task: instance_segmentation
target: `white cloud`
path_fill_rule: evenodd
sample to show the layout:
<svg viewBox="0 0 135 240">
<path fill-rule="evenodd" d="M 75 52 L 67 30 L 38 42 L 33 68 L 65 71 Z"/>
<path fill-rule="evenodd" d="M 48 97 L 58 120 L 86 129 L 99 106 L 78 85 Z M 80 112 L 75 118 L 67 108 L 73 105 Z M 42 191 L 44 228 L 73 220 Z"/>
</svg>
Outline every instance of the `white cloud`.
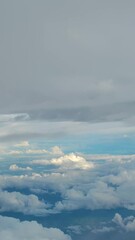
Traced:
<svg viewBox="0 0 135 240">
<path fill-rule="evenodd" d="M 69 232 L 72 232 L 79 235 L 81 234 L 83 230 L 81 226 L 79 225 L 72 225 L 74 226 L 69 226 L 68 229 Z"/>
<path fill-rule="evenodd" d="M 123 228 L 124 226 L 123 220 L 120 214 L 116 213 L 113 219 L 113 223 L 114 221 L 115 223 Z"/>
<path fill-rule="evenodd" d="M 127 232 L 131 231 L 135 231 L 135 217 L 131 216 L 126 218 L 122 218 L 122 216 L 120 214 L 116 213 L 113 219 L 114 224 L 115 223 L 120 227 L 126 231 L 129 231 Z"/>
<path fill-rule="evenodd" d="M 16 147 L 29 147 L 29 145 L 30 145 L 28 141 L 23 141 L 19 143 L 14 145 Z"/>
<path fill-rule="evenodd" d="M 29 167 L 20 167 L 15 164 L 11 165 L 10 164 L 9 170 L 16 171 L 22 170 L 25 171 L 31 171 L 33 169 Z"/>
<path fill-rule="evenodd" d="M 58 134 L 62 134 L 64 136 L 68 134 L 75 135 L 80 137 L 85 134 L 116 134 L 120 134 L 122 135 L 126 133 L 129 134 L 135 131 L 135 127 L 133 126 L 132 128 L 128 125 L 123 124 L 123 122 L 113 122 L 95 123 L 91 124 L 87 122 L 81 122 L 65 121 L 61 122 L 43 121 L 39 120 L 35 121 L 28 120 L 30 121 L 18 121 L 14 122 L 10 121 L 8 123 L 4 122 L 0 132 L 1 145 L 5 144 L 2 140 L 6 141 L 6 146 L 11 140 L 11 135 L 15 142 L 17 138 L 18 139 L 21 139 L 23 142 L 24 138 L 24 133 L 27 137 L 27 139 L 31 139 L 38 136 L 44 137 L 44 139 L 48 139 L 48 137 L 54 138 L 55 137 L 60 135 Z"/>
<path fill-rule="evenodd" d="M 96 234 L 99 233 L 108 233 L 115 230 L 113 227 L 109 227 L 103 226 L 105 227 L 93 229 L 91 232 Z"/>
<path fill-rule="evenodd" d="M 135 172 L 135 161 L 133 156 L 127 158 L 126 156 L 120 157 L 121 161 L 107 161 L 88 160 L 81 156 L 76 154 L 68 154 L 57 158 L 53 158 L 49 160 L 38 160 L 30 161 L 29 164 L 34 163 L 41 165 L 40 168 L 40 172 L 29 172 L 28 176 L 24 170 L 24 175 L 16 176 L 6 176 L 4 175 L 0 176 L 0 187 L 4 189 L 11 187 L 16 187 L 18 190 L 26 187 L 30 189 L 33 193 L 40 192 L 44 191 L 46 189 L 50 189 L 61 194 L 62 200 L 55 203 L 50 210 L 52 210 L 51 213 L 54 212 L 68 211 L 81 208 L 86 209 L 108 209 L 120 207 L 133 210 L 135 209 L 135 196 L 134 192 Z M 50 167 L 48 172 L 44 173 L 45 165 L 49 164 L 55 165 L 58 168 Z M 16 169 L 18 167 L 18 163 L 17 166 L 12 167 Z"/>
<path fill-rule="evenodd" d="M 33 148 L 27 148 L 31 146 L 30 145 L 28 141 L 23 141 L 14 145 L 15 148 L 19 148 L 19 150 L 17 150 L 13 148 L 10 150 L 7 148 L 6 147 L 2 149 L 0 149 L 0 153 L 3 154 L 11 155 L 28 154 L 33 154 L 31 155 L 38 154 L 43 154 L 54 155 L 59 156 L 64 154 L 61 149 L 60 147 L 56 146 L 52 147 L 51 150 L 51 151 L 44 149 L 40 148 L 36 149 L 32 147 Z M 20 151 L 20 148 L 24 148 L 22 149 Z"/>
<path fill-rule="evenodd" d="M 40 201 L 37 196 L 32 194 L 28 195 L 21 194 L 20 192 L 16 192 L 0 191 L 0 212 L 18 212 L 23 213 L 27 215 L 46 215 L 48 212 L 48 207 L 50 207 L 50 204 L 45 204 L 44 201 Z"/>
<path fill-rule="evenodd" d="M 113 208 L 119 206 L 119 200 L 116 193 L 113 188 L 106 186 L 108 185 L 102 182 L 100 182 L 92 185 L 88 191 L 89 192 L 86 191 L 85 186 L 80 190 L 75 187 L 66 191 L 64 196 L 64 200 L 61 201 L 56 203 L 56 210 L 60 211 L 67 210 L 79 209 L 82 208 L 95 210 L 93 209 L 106 209 Z"/>
<path fill-rule="evenodd" d="M 102 154 L 86 154 L 88 155 L 82 154 L 82 156 L 84 156 L 89 160 L 94 160 L 92 161 L 100 160 L 104 160 L 108 162 L 116 161 L 117 162 L 121 163 L 130 162 L 134 160 L 135 160 L 135 154 L 129 155 L 118 155 Z"/>
<path fill-rule="evenodd" d="M 34 160 L 33 162 L 34 164 L 45 165 L 51 165 L 49 164 L 55 165 L 61 168 L 68 169 L 75 169 L 75 168 L 87 170 L 85 169 L 92 169 L 94 166 L 94 164 L 90 162 L 86 161 L 86 159 L 80 156 L 73 153 L 70 154 L 66 155 L 65 155 L 58 158 L 54 158 L 50 160 Z"/>
<path fill-rule="evenodd" d="M 14 218 L 4 217 L 0 216 L 0 239 L 9 240 L 25 240 L 23 239 L 32 240 L 55 240 L 71 240 L 70 236 L 65 234 L 60 230 L 56 228 L 46 228 L 39 224 L 35 221 L 31 221 L 31 222 L 26 221 L 20 222 L 20 220 Z"/>
<path fill-rule="evenodd" d="M 26 154 L 44 154 L 48 153 L 48 151 L 44 149 L 28 149 L 27 151 L 26 149 Z"/>
<path fill-rule="evenodd" d="M 6 154 L 13 155 L 18 155 L 23 154 L 23 151 L 15 150 L 11 150 L 13 151 L 6 152 Z"/>
<path fill-rule="evenodd" d="M 52 154 L 57 155 L 63 155 L 64 154 L 62 150 L 59 146 L 54 146 L 53 148 L 52 146 L 51 152 Z"/>
</svg>

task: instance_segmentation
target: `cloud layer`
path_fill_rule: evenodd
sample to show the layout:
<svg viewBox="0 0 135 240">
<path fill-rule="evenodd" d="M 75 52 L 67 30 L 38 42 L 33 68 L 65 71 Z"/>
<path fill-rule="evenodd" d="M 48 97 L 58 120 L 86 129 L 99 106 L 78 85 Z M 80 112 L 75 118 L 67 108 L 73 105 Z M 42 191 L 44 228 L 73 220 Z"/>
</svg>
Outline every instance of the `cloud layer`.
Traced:
<svg viewBox="0 0 135 240">
<path fill-rule="evenodd" d="M 43 227 L 35 221 L 30 221 L 32 222 L 25 221 L 21 222 L 17 219 L 5 217 L 0 216 L 0 235 L 1 239 L 10 240 L 18 240 L 18 239 L 22 240 L 26 239 L 33 240 L 55 240 L 53 239 L 60 240 L 71 240 L 71 238 L 67 235 L 66 235 L 61 231 L 59 229 L 53 228 L 45 228 Z"/>
<path fill-rule="evenodd" d="M 135 100 L 134 93 L 134 79 L 135 75 L 134 66 L 134 43 L 135 37 L 133 25 L 135 18 L 134 14 L 135 6 L 133 1 L 128 2 L 122 0 L 110 2 L 106 1 L 85 1 L 85 3 L 79 0 L 64 2 L 60 0 L 56 3 L 44 2 L 28 1 L 19 2 L 13 0 L 12 3 L 8 0 L 7 2 L 1 2 L 0 7 L 1 25 L 0 23 L 1 39 L 0 56 L 1 70 L 0 108 L 2 113 L 7 114 L 5 120 L 9 118 L 8 113 L 24 112 L 28 113 L 34 119 L 45 119 L 57 121 L 69 120 L 78 121 L 105 121 L 125 119 L 134 117 L 134 104 Z M 18 119 L 28 119 L 26 115 L 20 115 Z M 12 118 L 16 118 L 15 114 Z"/>
</svg>

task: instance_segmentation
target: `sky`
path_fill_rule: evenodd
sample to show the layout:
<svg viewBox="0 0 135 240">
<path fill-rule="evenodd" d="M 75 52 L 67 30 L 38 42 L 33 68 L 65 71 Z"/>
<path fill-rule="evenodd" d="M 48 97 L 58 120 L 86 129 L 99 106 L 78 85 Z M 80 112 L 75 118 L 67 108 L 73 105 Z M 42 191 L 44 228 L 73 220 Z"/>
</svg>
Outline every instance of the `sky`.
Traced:
<svg viewBox="0 0 135 240">
<path fill-rule="evenodd" d="M 121 240 L 134 239 L 135 227 L 135 197 L 129 193 L 134 191 L 135 129 L 135 70 L 134 66 L 135 58 L 135 32 L 134 28 L 135 16 L 135 2 L 131 0 L 71 0 L 11 0 L 0 0 L 0 167 L 0 237 L 8 240 L 25 239 L 53 240 L 55 235 L 58 240 L 105 239 Z M 35 232 L 24 230 L 34 228 Z M 60 183 L 63 178 L 63 185 Z"/>
<path fill-rule="evenodd" d="M 0 136 L 0 140 L 4 138 L 12 140 L 17 137 L 23 140 L 24 136 L 31 138 L 45 134 L 51 137 L 67 135 L 72 133 L 72 127 L 76 135 L 83 132 L 91 133 L 90 128 L 104 130 L 105 134 L 115 128 L 114 132 L 125 135 L 134 131 L 134 100 L 135 102 L 134 89 L 135 85 L 134 80 L 135 75 L 134 66 L 134 42 L 135 38 L 134 29 L 134 10 L 135 6 L 134 1 L 84 1 L 38 1 L 33 0 L 25 1 L 20 1 L 16 0 L 10 1 L 0 1 L 0 50 L 1 54 L 0 61 L 1 68 L 0 77 L 1 81 L 0 96 L 0 121 L 5 123 L 9 120 L 21 121 L 25 121 L 23 134 L 19 132 Z M 50 126 L 47 133 L 42 128 L 42 134 L 33 129 L 28 135 L 27 125 L 43 125 L 45 122 L 52 122 L 58 126 L 61 121 L 65 127 L 60 130 L 57 126 L 55 128 L 55 133 L 51 133 Z M 78 123 L 82 124 L 78 130 Z M 67 131 L 67 124 L 71 126 Z"/>
</svg>

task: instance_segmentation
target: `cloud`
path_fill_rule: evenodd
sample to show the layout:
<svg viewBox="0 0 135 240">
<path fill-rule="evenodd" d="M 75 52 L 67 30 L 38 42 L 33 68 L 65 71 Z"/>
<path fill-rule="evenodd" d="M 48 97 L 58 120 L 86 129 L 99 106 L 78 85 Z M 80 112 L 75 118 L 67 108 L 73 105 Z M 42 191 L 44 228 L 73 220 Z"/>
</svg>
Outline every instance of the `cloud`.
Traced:
<svg viewBox="0 0 135 240">
<path fill-rule="evenodd" d="M 44 201 L 40 201 L 37 196 L 32 194 L 28 195 L 21 194 L 20 192 L 16 192 L 0 191 L 0 206 L 1 206 L 0 210 L 1 214 L 3 212 L 17 212 L 22 213 L 26 215 L 34 215 L 36 216 L 45 215 L 49 212 L 48 211 L 47 209 L 51 206 L 49 204 L 45 204 Z"/>
<path fill-rule="evenodd" d="M 60 3 L 54 5 L 56 12 L 51 12 L 51 3 L 44 1 L 40 4 L 30 1 L 25 9 L 25 2 L 14 3 L 12 5 L 9 0 L 9 10 L 5 3 L 0 3 L 0 15 L 4 24 L 0 26 L 4 33 L 2 36 L 0 49 L 1 55 L 1 81 L 2 87 L 0 91 L 0 105 L 1 113 L 6 112 L 29 112 L 31 116 L 35 115 L 38 119 L 43 118 L 48 120 L 61 121 L 88 121 L 92 122 L 109 121 L 115 121 L 120 119 L 125 120 L 130 117 L 134 116 L 134 103 L 135 99 L 134 94 L 134 79 L 135 75 L 134 68 L 134 43 L 135 35 L 131 25 L 135 18 L 133 9 L 135 5 L 133 1 L 123 4 L 121 9 L 121 0 L 118 4 L 115 2 L 102 2 L 98 1 L 99 11 L 97 15 L 97 4 L 93 1 L 86 1 L 85 4 L 77 1 Z M 12 44 L 11 35 L 9 21 L 12 26 L 12 33 L 14 37 L 14 44 Z M 20 29 L 16 25 L 17 19 L 20 23 Z M 37 14 L 35 19 L 32 13 L 36 11 Z M 6 12 L 8 17 L 6 22 L 4 19 Z M 111 25 L 111 32 L 107 32 Z M 26 12 L 28 19 L 24 18 Z M 21 49 L 19 43 L 23 43 Z M 8 58 L 8 62 L 2 60 Z"/>
<path fill-rule="evenodd" d="M 119 163 L 121 163 L 130 162 L 135 160 L 135 154 L 123 155 L 119 155 L 103 154 L 85 154 L 83 155 L 82 153 L 82 157 L 83 156 L 87 157 L 88 160 L 94 160 L 92 161 L 100 160 L 102 161 L 103 160 L 107 162 L 111 162 L 115 161 Z"/>
<path fill-rule="evenodd" d="M 20 167 L 15 164 L 11 165 L 10 164 L 9 170 L 16 171 L 21 171 L 19 170 L 24 171 L 30 171 L 33 169 L 30 167 Z"/>
<path fill-rule="evenodd" d="M 54 155 L 63 155 L 65 153 L 63 153 L 61 148 L 58 146 L 54 146 L 53 148 L 52 146 L 51 153 Z"/>
<path fill-rule="evenodd" d="M 56 192 L 60 194 L 61 198 L 56 200 L 51 208 L 48 208 L 48 214 L 65 211 L 69 211 L 79 209 L 88 209 L 92 210 L 99 209 L 106 209 L 125 208 L 128 210 L 135 210 L 135 196 L 134 191 L 135 171 L 133 170 L 135 166 L 134 155 L 114 156 L 108 156 L 104 159 L 105 156 L 101 155 L 101 162 L 100 159 L 100 155 L 94 157 L 86 155 L 85 158 L 78 154 L 72 153 L 48 160 L 29 160 L 29 165 L 33 166 L 34 172 L 23 171 L 24 174 L 14 176 L 10 176 L 11 172 L 10 170 L 8 174 L 0 176 L 0 189 L 16 188 L 18 192 L 25 188 L 29 189 L 32 193 L 37 194 L 46 190 Z M 18 169 L 17 158 L 15 163 L 10 166 L 15 165 L 11 168 Z M 50 167 L 44 167 L 48 165 Z"/>
<path fill-rule="evenodd" d="M 37 149 L 31 148 L 33 149 L 28 149 L 26 150 L 26 154 L 46 154 L 59 155 L 63 155 L 64 154 L 59 146 L 55 146 L 51 148 L 51 151 L 44 149 Z"/>
<path fill-rule="evenodd" d="M 33 160 L 32 163 L 42 165 L 55 165 L 61 168 L 70 169 L 80 168 L 81 169 L 90 169 L 94 167 L 94 164 L 90 162 L 88 162 L 82 157 L 73 153 L 67 155 L 65 155 L 58 158 L 54 158 L 50 160 Z"/>
<path fill-rule="evenodd" d="M 76 234 L 79 235 L 81 234 L 83 230 L 80 225 L 75 225 L 71 226 L 68 226 L 68 231 Z"/>
<path fill-rule="evenodd" d="M 23 141 L 17 144 L 15 144 L 15 147 L 29 147 L 29 145 L 30 145 L 28 141 Z"/>
<path fill-rule="evenodd" d="M 60 230 L 56 228 L 46 228 L 39 224 L 35 221 L 27 222 L 29 221 L 24 221 L 20 222 L 20 220 L 14 218 L 4 217 L 0 216 L 0 238 L 6 240 L 22 240 L 26 239 L 33 240 L 55 240 L 71 240 L 70 236 L 69 236 L 65 234 Z"/>
<path fill-rule="evenodd" d="M 114 229 L 116 228 L 104 226 L 101 228 L 97 228 L 92 230 L 91 232 L 97 234 L 98 233 L 103 234 L 104 233 L 108 233 L 116 230 Z"/>
<path fill-rule="evenodd" d="M 102 182 L 97 182 L 99 183 L 93 184 L 90 188 L 87 193 L 83 188 L 79 189 L 78 189 L 74 187 L 72 189 L 68 189 L 65 193 L 64 197 L 63 195 L 64 200 L 57 202 L 55 208 L 59 211 L 69 210 L 82 209 L 92 209 L 90 210 L 99 209 L 108 209 L 118 207 L 120 203 L 119 204 L 119 200 L 115 191 L 113 188 L 106 186 L 108 185 Z"/>
<path fill-rule="evenodd" d="M 120 136 L 126 133 L 130 135 L 132 133 L 135 131 L 135 127 L 133 125 L 131 128 L 130 124 L 124 124 L 121 120 L 117 121 L 102 122 L 102 123 L 98 122 L 94 123 L 94 122 L 77 121 L 69 121 L 61 120 L 56 122 L 54 121 L 43 121 L 43 119 L 37 119 L 36 122 L 34 119 L 27 121 L 19 121 L 14 123 L 10 122 L 6 123 L 4 122 L 1 129 L 0 134 L 0 139 L 1 145 L 7 146 L 8 144 L 10 147 L 12 142 L 12 145 L 16 145 L 17 141 L 19 143 L 24 141 L 24 139 L 28 139 L 30 141 L 34 139 L 37 141 L 40 139 L 44 140 L 52 139 L 56 140 L 64 138 L 70 137 L 71 139 L 77 136 L 78 138 L 78 142 L 85 138 L 84 137 L 89 135 L 90 134 L 98 136 L 102 136 L 106 137 L 106 141 L 110 138 L 110 134 L 112 134 L 112 138 L 114 139 L 114 137 Z M 73 144 L 71 140 L 71 145 Z M 92 138 L 91 141 L 89 142 L 92 142 Z"/>
<path fill-rule="evenodd" d="M 27 149 L 25 153 L 28 154 L 46 154 L 49 152 L 45 149 L 28 149 L 28 151 Z"/>
<path fill-rule="evenodd" d="M 19 121 L 25 121 L 30 119 L 29 115 L 26 113 L 20 113 L 14 114 L 16 113 L 12 114 L 0 114 L 0 122 L 12 122 L 16 121 L 14 122 Z"/>
<path fill-rule="evenodd" d="M 116 213 L 113 219 L 113 222 L 121 228 L 126 231 L 130 232 L 130 231 L 132 232 L 133 231 L 134 233 L 135 229 L 135 217 L 131 216 L 124 218 L 122 218 L 122 216 L 120 214 Z"/>
<path fill-rule="evenodd" d="M 4 154 L 14 155 L 18 155 L 23 154 L 23 151 L 17 150 L 13 150 L 9 151 L 5 151 Z"/>
<path fill-rule="evenodd" d="M 61 148 L 57 146 L 52 147 L 50 151 L 42 148 L 35 149 L 31 144 L 31 149 L 30 147 L 29 149 L 30 145 L 28 141 L 24 141 L 14 145 L 15 146 L 11 148 L 10 146 L 10 151 L 8 147 L 2 148 L 4 149 L 0 149 L 0 153 L 2 154 L 9 155 L 20 155 L 24 154 L 25 156 L 25 154 L 34 155 L 38 155 L 42 154 L 41 155 L 45 154 L 50 155 L 54 155 L 58 156 L 60 155 L 64 155 L 64 153 L 63 153 Z M 19 150 L 14 149 L 14 147 L 19 149 Z M 20 148 L 21 148 L 22 148 L 21 151 Z"/>
</svg>

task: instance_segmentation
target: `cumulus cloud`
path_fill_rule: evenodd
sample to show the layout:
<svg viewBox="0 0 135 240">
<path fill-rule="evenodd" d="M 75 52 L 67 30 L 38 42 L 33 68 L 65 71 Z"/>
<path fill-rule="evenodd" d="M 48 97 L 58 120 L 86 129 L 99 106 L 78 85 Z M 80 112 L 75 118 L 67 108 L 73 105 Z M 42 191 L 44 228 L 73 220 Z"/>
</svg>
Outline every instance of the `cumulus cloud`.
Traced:
<svg viewBox="0 0 135 240">
<path fill-rule="evenodd" d="M 33 169 L 30 167 L 20 167 L 15 164 L 14 164 L 10 166 L 9 169 L 9 170 L 16 171 L 20 171 L 18 170 L 25 171 L 31 171 Z"/>
<path fill-rule="evenodd" d="M 51 214 L 52 213 L 64 211 L 68 211 L 82 208 L 83 209 L 114 209 L 119 207 L 124 208 L 131 210 L 135 210 L 135 198 L 134 189 L 135 173 L 134 169 L 135 165 L 134 157 L 132 156 L 125 157 L 127 156 L 120 157 L 121 161 L 107 161 L 109 160 L 102 161 L 92 160 L 88 159 L 76 154 L 69 154 L 47 160 L 35 160 L 28 162 L 37 165 L 32 167 L 36 169 L 40 168 L 40 173 L 39 171 L 31 172 L 30 171 L 28 175 L 24 170 L 24 174 L 19 176 L 10 176 L 4 175 L 0 176 L 0 186 L 2 189 L 11 188 L 15 187 L 16 189 L 29 188 L 32 193 L 37 193 L 42 192 L 46 190 L 57 192 L 61 195 L 61 199 L 58 199 L 49 210 Z M 16 162 L 17 167 L 15 166 L 11 167 L 15 170 L 19 166 Z M 48 171 L 46 165 L 51 165 Z M 132 195 L 130 194 L 132 191 Z"/>
<path fill-rule="evenodd" d="M 94 167 L 94 164 L 90 162 L 89 162 L 84 158 L 80 156 L 73 153 L 70 154 L 66 155 L 65 155 L 58 158 L 54 158 L 50 160 L 34 160 L 33 162 L 34 164 L 45 165 L 55 165 L 61 168 L 69 169 L 73 169 L 77 168 L 82 169 L 90 169 Z"/>
<path fill-rule="evenodd" d="M 125 218 L 122 218 L 122 216 L 120 214 L 116 213 L 113 219 L 113 222 L 121 228 L 126 231 L 130 232 L 130 231 L 132 232 L 133 231 L 134 233 L 135 229 L 135 218 L 134 216 L 130 216 Z"/>
<path fill-rule="evenodd" d="M 53 148 L 52 146 L 51 152 L 52 154 L 57 155 L 63 155 L 64 154 L 62 150 L 59 146 L 54 146 Z"/>
<path fill-rule="evenodd" d="M 27 215 L 46 215 L 48 211 L 47 210 L 50 205 L 45 203 L 44 201 L 40 201 L 37 196 L 32 194 L 28 195 L 21 194 L 20 192 L 16 192 L 0 191 L 0 212 L 18 212 L 23 213 Z"/>
<path fill-rule="evenodd" d="M 56 203 L 56 206 L 55 206 L 58 211 L 68 210 L 79 209 L 84 209 L 82 208 L 89 209 L 93 209 L 91 210 L 98 209 L 105 209 L 114 208 L 118 206 L 119 206 L 119 200 L 115 191 L 113 188 L 106 186 L 108 185 L 102 182 L 100 182 L 98 183 L 93 185 L 88 191 L 88 192 L 83 189 L 83 188 L 80 190 L 74 187 L 72 189 L 68 189 L 65 193 L 64 200 Z"/>
<path fill-rule="evenodd" d="M 55 240 L 71 240 L 70 236 L 69 236 L 65 234 L 60 230 L 56 228 L 46 228 L 39 224 L 35 221 L 30 221 L 32 222 L 25 221 L 21 222 L 17 219 L 13 218 L 5 217 L 0 216 L 0 238 L 6 240 L 22 240 L 26 239 L 33 240 Z"/>
</svg>

